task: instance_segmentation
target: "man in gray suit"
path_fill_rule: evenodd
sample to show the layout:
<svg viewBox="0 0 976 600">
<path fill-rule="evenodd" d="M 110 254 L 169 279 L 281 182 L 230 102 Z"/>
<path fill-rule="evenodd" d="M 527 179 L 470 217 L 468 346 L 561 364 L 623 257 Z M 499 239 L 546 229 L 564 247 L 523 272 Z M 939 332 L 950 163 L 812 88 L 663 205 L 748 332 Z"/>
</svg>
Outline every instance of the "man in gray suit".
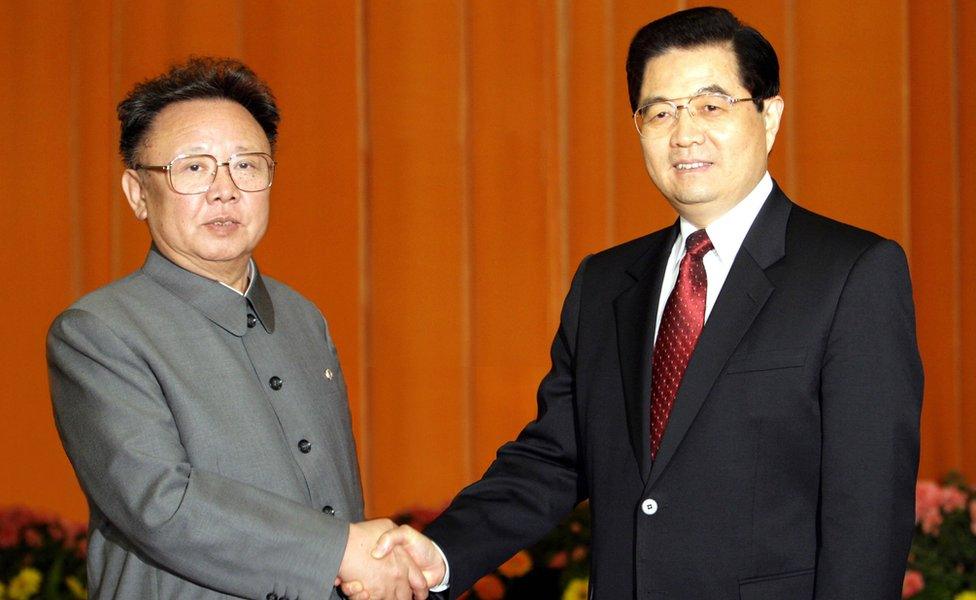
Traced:
<svg viewBox="0 0 976 600">
<path fill-rule="evenodd" d="M 57 428 L 90 505 L 88 575 L 91 598 L 256 598 L 273 600 L 338 598 L 336 578 L 364 580 L 372 598 L 427 596 L 425 580 L 405 553 L 381 562 L 367 556 L 378 535 L 393 525 L 387 519 L 363 523 L 363 501 L 343 377 L 326 321 L 314 306 L 290 288 L 260 273 L 250 256 L 266 230 L 279 114 L 271 90 L 244 65 L 232 60 L 196 59 L 135 87 L 118 109 L 122 129 L 120 147 L 126 166 L 121 185 L 135 216 L 148 224 L 153 243 L 142 269 L 82 298 L 53 322 L 47 344 L 51 390 Z"/>
</svg>

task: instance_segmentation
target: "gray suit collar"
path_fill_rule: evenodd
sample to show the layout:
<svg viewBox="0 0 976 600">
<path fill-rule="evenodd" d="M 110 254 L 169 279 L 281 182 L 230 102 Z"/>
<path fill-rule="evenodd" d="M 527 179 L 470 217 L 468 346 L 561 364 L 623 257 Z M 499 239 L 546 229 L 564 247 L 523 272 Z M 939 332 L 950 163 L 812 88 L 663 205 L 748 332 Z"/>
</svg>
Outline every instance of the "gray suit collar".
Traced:
<svg viewBox="0 0 976 600">
<path fill-rule="evenodd" d="M 152 245 L 142 269 L 144 273 L 183 301 L 197 309 L 214 323 L 236 336 L 243 336 L 247 331 L 247 315 L 250 306 L 266 331 L 272 334 L 275 326 L 274 310 L 270 295 L 256 266 L 252 275 L 254 279 L 246 296 L 244 297 L 216 281 L 190 272 L 167 259 Z"/>
<path fill-rule="evenodd" d="M 253 282 L 246 295 L 246 297 L 253 308 L 259 320 L 268 333 L 273 333 L 275 326 L 275 316 L 273 304 L 269 293 L 265 285 L 255 262 L 254 265 L 253 278 Z"/>
</svg>

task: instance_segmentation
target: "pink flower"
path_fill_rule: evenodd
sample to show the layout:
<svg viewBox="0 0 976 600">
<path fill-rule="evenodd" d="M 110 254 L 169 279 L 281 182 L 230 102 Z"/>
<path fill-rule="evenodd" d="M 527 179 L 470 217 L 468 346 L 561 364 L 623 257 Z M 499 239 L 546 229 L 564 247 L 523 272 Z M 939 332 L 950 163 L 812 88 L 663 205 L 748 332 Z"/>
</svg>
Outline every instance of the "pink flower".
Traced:
<svg viewBox="0 0 976 600">
<path fill-rule="evenodd" d="M 561 551 L 552 556 L 548 562 L 548 567 L 552 569 L 561 569 L 565 567 L 568 561 L 568 556 L 565 551 Z"/>
<path fill-rule="evenodd" d="M 924 588 L 924 579 L 920 571 L 908 570 L 905 574 L 903 582 L 902 598 L 907 599 L 912 597 Z"/>
<path fill-rule="evenodd" d="M 6 523 L 0 523 L 0 550 L 10 548 L 16 545 L 19 541 L 19 529 L 8 526 Z"/>
<path fill-rule="evenodd" d="M 37 548 L 41 547 L 43 543 L 43 539 L 40 533 L 35 528 L 29 528 L 23 532 L 24 541 L 30 548 Z"/>
<path fill-rule="evenodd" d="M 579 562 L 583 561 L 586 557 L 588 553 L 588 547 L 581 545 L 574 547 L 572 552 L 571 557 L 574 562 Z"/>
<path fill-rule="evenodd" d="M 66 533 L 67 538 L 73 541 L 77 541 L 87 537 L 87 525 L 82 523 L 67 521 L 62 524 Z"/>
<path fill-rule="evenodd" d="M 16 506 L 0 509 L 0 548 L 9 548 L 18 545 L 21 541 L 21 530 L 36 520 L 35 516 L 32 512 L 25 508 Z"/>
<path fill-rule="evenodd" d="M 928 535 L 937 536 L 940 531 L 940 527 L 943 521 L 943 517 L 941 512 L 938 508 L 931 510 L 922 516 L 921 528 L 924 533 Z"/>
<path fill-rule="evenodd" d="M 954 503 L 959 500 L 952 493 L 948 493 L 936 483 L 929 480 L 921 480 L 916 487 L 916 523 L 921 525 L 922 532 L 929 535 L 938 535 L 943 520 L 942 509 L 944 502 Z"/>
<path fill-rule="evenodd" d="M 917 482 L 916 491 L 916 524 L 921 523 L 924 516 L 934 511 L 938 512 L 941 506 L 942 492 L 941 488 L 934 482 L 930 480 L 921 480 Z"/>
<path fill-rule="evenodd" d="M 946 512 L 950 512 L 958 510 L 963 510 L 966 506 L 966 502 L 967 498 L 965 493 L 957 487 L 951 485 L 942 488 L 940 502 L 941 509 Z"/>
<path fill-rule="evenodd" d="M 75 549 L 75 553 L 78 558 L 82 559 L 86 558 L 88 546 L 88 542 L 86 538 L 83 538 L 78 541 L 78 545 Z"/>
</svg>

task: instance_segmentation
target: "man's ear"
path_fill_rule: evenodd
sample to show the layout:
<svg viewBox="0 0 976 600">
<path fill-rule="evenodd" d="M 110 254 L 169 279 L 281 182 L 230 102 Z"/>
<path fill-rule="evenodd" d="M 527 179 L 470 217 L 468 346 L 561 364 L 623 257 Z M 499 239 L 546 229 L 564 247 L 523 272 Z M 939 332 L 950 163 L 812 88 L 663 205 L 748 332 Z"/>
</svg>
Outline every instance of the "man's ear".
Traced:
<svg viewBox="0 0 976 600">
<path fill-rule="evenodd" d="M 146 220 L 148 214 L 146 203 L 146 191 L 139 174 L 135 169 L 126 169 L 122 176 L 121 183 L 122 189 L 136 218 L 140 220 Z"/>
<path fill-rule="evenodd" d="M 764 100 L 763 117 L 766 132 L 767 154 L 772 150 L 778 130 L 779 129 L 784 108 L 784 100 L 779 96 L 775 96 Z"/>
</svg>

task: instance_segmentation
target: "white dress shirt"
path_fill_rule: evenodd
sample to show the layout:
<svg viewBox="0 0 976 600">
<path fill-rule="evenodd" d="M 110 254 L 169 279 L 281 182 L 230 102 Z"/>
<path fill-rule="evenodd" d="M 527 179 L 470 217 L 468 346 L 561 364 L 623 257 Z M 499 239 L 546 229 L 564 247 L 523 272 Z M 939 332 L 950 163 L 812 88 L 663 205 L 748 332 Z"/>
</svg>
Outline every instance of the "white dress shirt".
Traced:
<svg viewBox="0 0 976 600">
<path fill-rule="evenodd" d="M 727 212 L 705 228 L 707 234 L 714 248 L 704 255 L 703 260 L 707 281 L 705 316 L 706 322 L 746 235 L 772 189 L 773 183 L 767 171 L 754 189 L 741 201 Z M 683 217 L 680 220 L 680 233 L 673 246 L 665 271 L 656 315 L 654 335 L 656 339 L 665 305 L 675 285 L 679 270 L 680 262 L 686 253 L 686 238 L 698 229 Z"/>
<path fill-rule="evenodd" d="M 253 259 L 249 259 L 247 270 L 247 275 L 246 275 L 248 283 L 244 292 L 242 292 L 236 288 L 228 284 L 218 280 L 218 283 L 239 294 L 244 297 L 246 297 L 248 292 L 250 291 L 253 280 L 252 274 L 254 273 L 254 266 Z"/>
</svg>

